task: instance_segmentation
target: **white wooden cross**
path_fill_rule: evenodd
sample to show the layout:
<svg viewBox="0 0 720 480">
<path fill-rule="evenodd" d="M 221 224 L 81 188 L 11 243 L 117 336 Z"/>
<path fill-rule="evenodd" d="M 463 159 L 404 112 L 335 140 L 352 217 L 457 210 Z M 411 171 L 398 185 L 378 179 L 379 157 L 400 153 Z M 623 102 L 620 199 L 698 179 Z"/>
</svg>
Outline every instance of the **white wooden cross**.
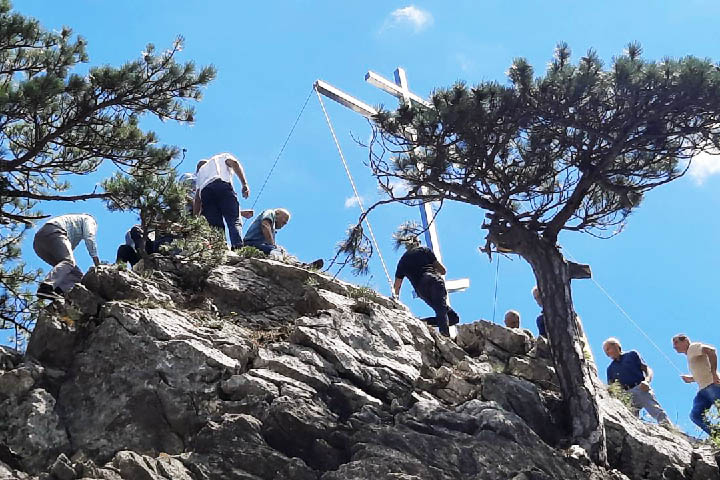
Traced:
<svg viewBox="0 0 720 480">
<path fill-rule="evenodd" d="M 392 82 L 369 70 L 364 79 L 369 83 L 398 98 L 400 102 L 407 104 L 415 102 L 432 109 L 432 105 L 420 97 L 410 92 L 405 71 L 398 67 L 395 71 L 395 82 Z M 321 80 L 315 81 L 315 87 L 318 92 L 348 108 L 362 115 L 372 121 L 372 117 L 377 114 L 377 110 L 363 102 Z M 442 256 L 435 222 L 433 221 L 434 213 L 431 201 L 420 205 L 421 218 L 427 245 L 434 253 L 438 261 L 442 264 Z M 469 287 L 469 279 L 464 278 L 457 280 L 450 280 L 445 282 L 448 293 L 463 291 Z M 428 191 L 427 187 L 422 186 L 420 192 L 425 195 Z M 425 166 L 418 162 L 417 169 L 422 170 Z M 415 132 L 408 132 L 409 137 L 414 138 Z"/>
</svg>

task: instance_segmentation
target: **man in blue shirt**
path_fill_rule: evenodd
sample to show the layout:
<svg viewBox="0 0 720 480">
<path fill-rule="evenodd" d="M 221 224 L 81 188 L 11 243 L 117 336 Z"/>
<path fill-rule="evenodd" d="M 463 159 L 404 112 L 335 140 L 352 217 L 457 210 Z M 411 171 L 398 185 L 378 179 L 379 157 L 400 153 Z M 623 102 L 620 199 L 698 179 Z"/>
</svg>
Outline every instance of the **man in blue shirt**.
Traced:
<svg viewBox="0 0 720 480">
<path fill-rule="evenodd" d="M 659 423 L 670 423 L 668 416 L 659 404 L 649 384 L 652 379 L 653 373 L 636 351 L 629 351 L 623 354 L 621 344 L 617 338 L 611 337 L 603 342 L 603 350 L 612 361 L 607 369 L 607 380 L 608 384 L 616 382 L 631 395 L 634 413 L 638 415 L 643 408 Z"/>
<path fill-rule="evenodd" d="M 284 248 L 276 244 L 276 235 L 277 231 L 285 226 L 290 219 L 290 212 L 283 208 L 276 208 L 262 211 L 254 220 L 248 229 L 243 242 L 244 246 L 255 247 L 271 257 L 278 257 L 307 268 L 318 269 L 322 268 L 324 263 L 322 259 L 316 260 L 308 264 L 301 262 L 294 257 L 288 255 Z"/>
</svg>

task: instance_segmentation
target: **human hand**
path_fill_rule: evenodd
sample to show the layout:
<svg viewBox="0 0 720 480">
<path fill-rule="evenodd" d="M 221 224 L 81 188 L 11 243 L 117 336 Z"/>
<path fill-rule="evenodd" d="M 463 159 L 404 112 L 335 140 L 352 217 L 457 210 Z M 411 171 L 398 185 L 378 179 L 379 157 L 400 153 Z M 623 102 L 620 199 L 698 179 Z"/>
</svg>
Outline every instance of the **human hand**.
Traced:
<svg viewBox="0 0 720 480">
<path fill-rule="evenodd" d="M 693 383 L 694 381 L 694 380 L 693 376 L 689 375 L 680 375 L 682 379 L 685 383 Z"/>
<path fill-rule="evenodd" d="M 243 185 L 242 190 L 242 194 L 243 198 L 248 198 L 250 193 L 250 191 L 248 185 Z"/>
<path fill-rule="evenodd" d="M 649 392 L 650 388 L 650 386 L 648 382 L 646 381 L 644 381 L 639 384 L 639 390 L 640 390 L 644 392 Z"/>
<path fill-rule="evenodd" d="M 720 375 L 719 377 L 717 371 L 713 373 L 713 383 L 716 384 L 720 384 Z"/>
</svg>

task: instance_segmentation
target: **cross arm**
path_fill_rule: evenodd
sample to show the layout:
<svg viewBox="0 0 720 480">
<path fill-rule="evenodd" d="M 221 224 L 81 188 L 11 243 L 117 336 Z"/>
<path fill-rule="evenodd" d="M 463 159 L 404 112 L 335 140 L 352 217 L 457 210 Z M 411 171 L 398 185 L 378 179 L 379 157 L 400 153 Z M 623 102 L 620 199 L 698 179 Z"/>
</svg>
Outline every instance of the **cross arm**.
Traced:
<svg viewBox="0 0 720 480">
<path fill-rule="evenodd" d="M 318 92 L 367 118 L 371 120 L 377 114 L 377 110 L 363 102 L 321 80 L 317 80 L 315 83 L 315 88 Z"/>
</svg>

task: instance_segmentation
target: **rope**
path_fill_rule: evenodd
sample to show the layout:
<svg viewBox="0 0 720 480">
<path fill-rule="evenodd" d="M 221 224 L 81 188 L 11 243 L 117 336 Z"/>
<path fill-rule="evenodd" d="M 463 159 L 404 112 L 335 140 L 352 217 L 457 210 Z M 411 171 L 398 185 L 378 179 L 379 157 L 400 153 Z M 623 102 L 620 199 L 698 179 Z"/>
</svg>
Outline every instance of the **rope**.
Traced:
<svg viewBox="0 0 720 480">
<path fill-rule="evenodd" d="M 496 254 L 496 267 L 494 287 L 493 308 L 492 322 L 495 323 L 496 312 L 497 302 L 498 287 L 499 281 L 499 274 L 500 256 Z"/>
<path fill-rule="evenodd" d="M 348 166 L 329 116 L 327 112 L 323 101 L 319 92 L 315 90 L 327 123 L 346 172 L 350 182 L 357 201 L 362 214 L 366 213 L 353 178 Z M 365 221 L 372 241 L 377 251 L 391 291 L 392 292 L 393 283 L 391 279 L 386 265 L 373 231 L 368 217 L 365 217 Z"/>
<path fill-rule="evenodd" d="M 275 159 L 275 160 L 262 185 L 259 192 L 256 197 L 251 207 L 253 210 L 263 192 L 266 185 L 291 137 L 307 105 L 314 89 L 313 87 L 306 98 L 304 103 L 281 148 Z"/>
<path fill-rule="evenodd" d="M 651 338 L 640 326 L 626 311 L 602 286 L 593 276 L 591 280 L 600 290 L 620 311 L 631 323 L 647 340 L 668 362 L 680 375 L 684 374 L 669 357 Z M 564 250 L 568 253 L 568 257 L 573 261 L 576 261 L 567 249 Z"/>
</svg>

